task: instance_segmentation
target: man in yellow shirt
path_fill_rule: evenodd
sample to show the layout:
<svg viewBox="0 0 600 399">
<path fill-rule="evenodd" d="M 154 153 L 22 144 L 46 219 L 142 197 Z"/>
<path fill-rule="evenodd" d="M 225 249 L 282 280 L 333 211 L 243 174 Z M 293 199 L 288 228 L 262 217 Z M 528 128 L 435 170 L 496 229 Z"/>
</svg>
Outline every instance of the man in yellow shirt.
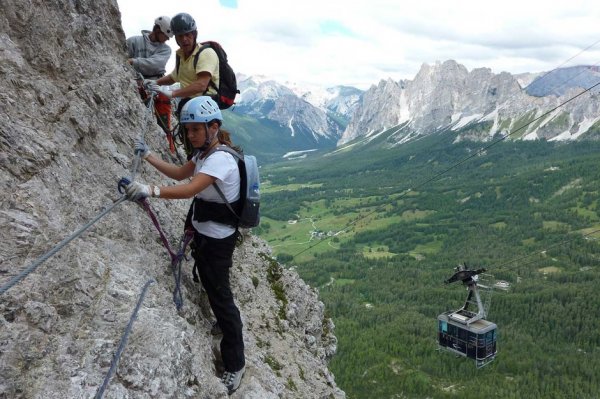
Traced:
<svg viewBox="0 0 600 399">
<path fill-rule="evenodd" d="M 162 93 L 170 98 L 176 97 L 180 98 L 177 114 L 178 116 L 184 104 L 192 98 L 203 95 L 210 96 L 217 94 L 217 87 L 219 87 L 219 60 L 215 51 L 211 48 L 205 48 L 200 53 L 200 47 L 197 43 L 197 27 L 193 18 L 188 13 L 179 13 L 171 19 L 171 30 L 175 37 L 179 48 L 176 52 L 177 62 L 174 70 L 169 74 L 148 85 L 151 90 Z M 180 137 L 184 144 L 186 152 L 189 158 L 193 150 L 185 134 L 181 130 L 180 124 Z M 173 90 L 160 86 L 173 84 L 180 82 L 180 88 Z"/>
</svg>

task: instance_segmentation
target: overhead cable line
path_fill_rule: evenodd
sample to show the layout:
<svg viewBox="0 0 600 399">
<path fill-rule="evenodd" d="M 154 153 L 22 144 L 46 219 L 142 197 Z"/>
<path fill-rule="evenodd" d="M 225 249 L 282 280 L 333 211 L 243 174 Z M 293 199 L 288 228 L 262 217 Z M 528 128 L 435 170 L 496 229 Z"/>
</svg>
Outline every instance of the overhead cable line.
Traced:
<svg viewBox="0 0 600 399">
<path fill-rule="evenodd" d="M 599 43 L 600 43 L 600 39 L 595 42 L 589 45 L 560 64 L 551 70 L 546 72 L 540 76 L 534 79 L 526 85 L 517 93 L 515 93 L 507 98 L 497 109 L 497 112 L 507 107 L 514 98 L 520 93 L 524 92 L 530 86 L 535 82 L 539 83 L 539 82 L 544 80 L 548 76 L 552 74 L 571 61 Z M 586 71 L 582 70 L 581 71 L 567 79 L 563 81 L 557 82 L 550 85 L 551 91 L 557 91 L 571 81 L 582 75 Z M 600 61 L 592 65 L 590 66 L 597 66 L 600 62 Z"/>
<path fill-rule="evenodd" d="M 596 229 L 588 233 L 580 235 L 573 236 L 572 238 L 561 241 L 551 245 L 540 251 L 518 257 L 500 264 L 489 266 L 492 268 L 499 268 L 528 258 L 538 254 L 542 254 L 550 249 L 564 245 L 573 241 L 581 237 L 587 237 L 597 233 L 600 233 L 600 229 Z M 520 264 L 521 266 L 529 264 L 535 262 L 536 260 Z"/>
<path fill-rule="evenodd" d="M 457 162 L 431 177 L 402 192 L 398 197 L 399 200 L 404 197 L 409 193 L 430 183 L 437 180 L 443 175 L 482 153 L 500 142 L 529 126 L 533 123 L 548 115 L 584 94 L 599 86 L 600 86 L 600 80 L 597 83 L 584 90 L 578 94 L 564 101 L 555 107 L 530 121 L 518 128 L 494 141 Z M 360 215 L 353 221 L 348 224 L 346 228 L 343 229 L 339 232 L 345 232 L 351 227 L 360 221 L 365 219 L 371 215 L 379 212 L 382 206 L 380 206 L 364 215 Z M 317 241 L 316 243 L 300 251 L 291 257 L 293 259 L 299 255 L 315 247 L 322 242 L 330 240 L 328 238 L 326 239 Z"/>
<path fill-rule="evenodd" d="M 524 89 L 525 89 L 531 85 L 534 81 L 537 81 L 543 79 L 550 74 L 559 69 L 565 65 L 569 62 L 582 54 L 599 43 L 600 43 L 600 39 L 595 42 L 580 51 L 553 69 L 545 73 L 541 76 L 540 77 L 535 79 L 523 88 Z M 568 82 L 581 74 L 581 72 L 570 79 L 564 82 L 562 82 L 563 84 Z M 593 65 L 597 65 L 599 63 L 597 63 Z"/>
</svg>

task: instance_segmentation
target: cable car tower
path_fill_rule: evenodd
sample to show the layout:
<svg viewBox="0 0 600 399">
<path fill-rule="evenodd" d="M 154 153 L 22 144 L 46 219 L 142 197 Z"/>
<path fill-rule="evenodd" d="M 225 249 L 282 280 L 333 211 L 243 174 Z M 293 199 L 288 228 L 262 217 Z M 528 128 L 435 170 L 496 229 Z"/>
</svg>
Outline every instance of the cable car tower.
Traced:
<svg viewBox="0 0 600 399">
<path fill-rule="evenodd" d="M 478 369 L 493 361 L 497 352 L 496 348 L 497 328 L 496 324 L 485 319 L 487 312 L 481 299 L 478 287 L 479 276 L 487 270 L 483 268 L 472 270 L 468 269 L 466 264 L 456 267 L 454 275 L 444 282 L 447 284 L 458 281 L 462 281 L 463 285 L 467 286 L 468 296 L 463 306 L 456 310 L 443 313 L 438 316 L 438 348 L 475 360 Z M 479 285 L 487 290 L 491 295 L 491 287 Z M 471 305 L 475 305 L 476 309 L 471 310 Z"/>
</svg>

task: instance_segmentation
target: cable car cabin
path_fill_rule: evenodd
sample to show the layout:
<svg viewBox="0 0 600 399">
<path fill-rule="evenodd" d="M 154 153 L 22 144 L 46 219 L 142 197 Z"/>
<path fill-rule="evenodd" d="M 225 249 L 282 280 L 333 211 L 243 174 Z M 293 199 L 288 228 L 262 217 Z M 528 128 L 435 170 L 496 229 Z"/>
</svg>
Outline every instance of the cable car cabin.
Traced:
<svg viewBox="0 0 600 399">
<path fill-rule="evenodd" d="M 455 319 L 465 317 L 454 311 L 449 311 L 438 316 L 438 343 L 440 348 L 444 349 L 456 354 L 472 359 L 474 359 L 478 368 L 483 366 L 495 359 L 496 351 L 497 327 L 495 323 L 482 319 L 476 320 L 474 323 L 466 324 Z"/>
<path fill-rule="evenodd" d="M 485 320 L 486 312 L 478 290 L 478 275 L 484 273 L 486 269 L 470 270 L 465 266 L 456 267 L 456 273 L 449 279 L 445 281 L 446 284 L 461 280 L 469 291 L 468 296 L 462 308 L 455 311 L 449 311 L 438 315 L 438 344 L 440 349 L 444 349 L 456 354 L 475 360 L 477 368 L 483 367 L 494 359 L 496 354 L 497 327 L 495 323 Z M 477 309 L 476 313 L 468 309 L 473 304 Z"/>
</svg>

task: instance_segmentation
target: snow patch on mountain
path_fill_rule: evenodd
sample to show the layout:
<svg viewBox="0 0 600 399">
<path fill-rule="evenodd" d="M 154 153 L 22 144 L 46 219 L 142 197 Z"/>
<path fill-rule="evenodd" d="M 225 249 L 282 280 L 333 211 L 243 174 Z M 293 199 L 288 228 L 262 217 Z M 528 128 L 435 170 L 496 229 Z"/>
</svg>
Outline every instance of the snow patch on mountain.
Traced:
<svg viewBox="0 0 600 399">
<path fill-rule="evenodd" d="M 452 130 L 457 130 L 463 127 L 472 122 L 480 119 L 483 115 L 481 114 L 475 114 L 468 116 L 464 117 L 455 125 L 450 129 Z"/>
<path fill-rule="evenodd" d="M 296 159 L 302 157 L 306 157 L 307 154 L 318 150 L 316 149 L 308 149 L 310 150 L 296 151 L 292 151 L 287 153 L 282 156 L 282 158 L 289 159 Z"/>
<path fill-rule="evenodd" d="M 588 119 L 587 116 L 580 124 L 578 130 L 574 133 L 572 133 L 568 130 L 548 140 L 551 141 L 565 141 L 574 140 L 578 138 L 583 134 L 588 131 L 590 127 L 600 120 L 600 117 L 592 119 Z"/>
</svg>

